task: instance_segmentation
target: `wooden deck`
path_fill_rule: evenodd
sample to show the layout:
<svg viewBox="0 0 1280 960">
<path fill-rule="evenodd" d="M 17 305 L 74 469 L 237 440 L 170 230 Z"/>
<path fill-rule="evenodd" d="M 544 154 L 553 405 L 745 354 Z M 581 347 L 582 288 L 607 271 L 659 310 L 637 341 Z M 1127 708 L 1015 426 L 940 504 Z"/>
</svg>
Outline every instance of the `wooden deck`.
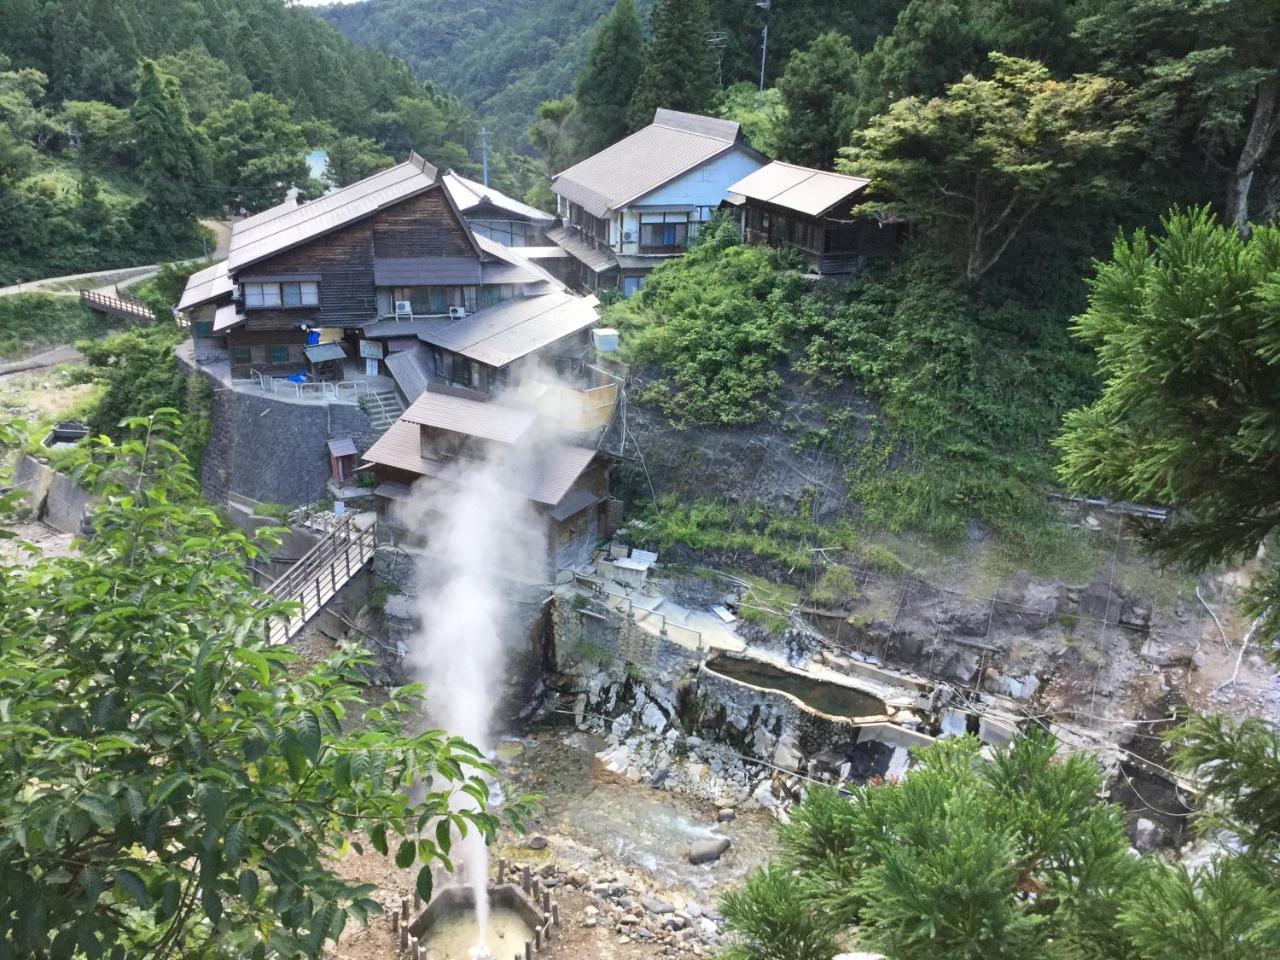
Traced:
<svg viewBox="0 0 1280 960">
<path fill-rule="evenodd" d="M 298 634 L 321 610 L 373 557 L 376 546 L 376 522 L 362 528 L 355 523 L 355 515 L 348 514 L 313 548 L 266 590 L 274 600 L 295 602 L 300 606 L 288 621 L 278 618 L 271 621 L 266 635 L 270 644 L 286 643 Z"/>
<path fill-rule="evenodd" d="M 116 296 L 86 289 L 80 289 L 80 300 L 83 305 L 93 311 L 109 317 L 130 322 L 150 323 L 156 318 L 151 308 L 143 302 L 130 297 Z"/>
</svg>

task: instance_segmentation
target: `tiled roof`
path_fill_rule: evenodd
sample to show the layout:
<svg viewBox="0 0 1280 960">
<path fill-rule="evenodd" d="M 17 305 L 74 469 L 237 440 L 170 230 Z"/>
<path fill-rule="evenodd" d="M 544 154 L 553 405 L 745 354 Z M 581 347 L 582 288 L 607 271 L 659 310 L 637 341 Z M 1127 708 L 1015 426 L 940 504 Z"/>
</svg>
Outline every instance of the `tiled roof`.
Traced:
<svg viewBox="0 0 1280 960">
<path fill-rule="evenodd" d="M 597 217 L 604 217 L 732 148 L 741 142 L 739 125 L 734 122 L 659 109 L 653 123 L 555 176 L 551 190 Z"/>
<path fill-rule="evenodd" d="M 215 300 L 232 293 L 235 286 L 227 272 L 227 265 L 225 260 L 195 272 L 189 277 L 177 309 L 184 311 Z"/>
<path fill-rule="evenodd" d="M 421 157 L 413 154 L 409 160 L 346 187 L 290 209 L 277 208 L 238 223 L 234 226 L 227 268 L 233 275 L 249 264 L 272 256 L 313 238 L 340 228 L 433 187 L 438 183 L 437 170 Z"/>
<path fill-rule="evenodd" d="M 442 176 L 442 180 L 460 210 L 466 214 L 487 203 L 518 218 L 536 222 L 550 222 L 555 219 L 554 215 L 518 201 L 478 182 L 462 177 L 450 169 Z"/>
<path fill-rule="evenodd" d="M 852 206 L 853 197 L 867 187 L 870 181 L 865 178 L 851 176 L 775 161 L 756 171 L 729 187 L 727 192 L 789 209 L 813 217 L 820 216 L 842 204 Z M 836 215 L 846 214 L 848 210 L 837 210 Z"/>
<path fill-rule="evenodd" d="M 582 298 L 565 292 L 556 292 L 538 296 L 510 300 L 434 329 L 418 333 L 423 341 L 488 365 L 500 368 L 595 324 L 598 320 L 595 297 Z"/>
</svg>

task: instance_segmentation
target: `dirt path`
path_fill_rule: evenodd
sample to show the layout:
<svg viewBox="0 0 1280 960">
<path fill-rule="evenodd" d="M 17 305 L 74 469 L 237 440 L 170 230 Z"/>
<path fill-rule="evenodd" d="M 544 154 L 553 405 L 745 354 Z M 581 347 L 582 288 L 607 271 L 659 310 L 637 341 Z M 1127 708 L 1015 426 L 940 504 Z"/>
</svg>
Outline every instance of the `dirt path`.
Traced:
<svg viewBox="0 0 1280 960">
<path fill-rule="evenodd" d="M 84 359 L 83 355 L 74 347 L 69 345 L 61 345 L 23 359 L 6 363 L 0 365 L 0 377 L 33 370 L 56 366 L 65 363 L 78 363 Z"/>
</svg>

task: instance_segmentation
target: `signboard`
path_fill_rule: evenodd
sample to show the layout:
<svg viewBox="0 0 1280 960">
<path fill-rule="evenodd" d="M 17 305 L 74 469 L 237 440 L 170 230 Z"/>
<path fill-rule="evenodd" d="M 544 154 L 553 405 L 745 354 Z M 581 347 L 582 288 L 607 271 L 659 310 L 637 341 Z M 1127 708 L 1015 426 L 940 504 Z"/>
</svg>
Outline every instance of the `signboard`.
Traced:
<svg viewBox="0 0 1280 960">
<path fill-rule="evenodd" d="M 361 358 L 378 360 L 384 358 L 384 344 L 379 341 L 365 340 L 359 340 L 359 354 Z"/>
</svg>

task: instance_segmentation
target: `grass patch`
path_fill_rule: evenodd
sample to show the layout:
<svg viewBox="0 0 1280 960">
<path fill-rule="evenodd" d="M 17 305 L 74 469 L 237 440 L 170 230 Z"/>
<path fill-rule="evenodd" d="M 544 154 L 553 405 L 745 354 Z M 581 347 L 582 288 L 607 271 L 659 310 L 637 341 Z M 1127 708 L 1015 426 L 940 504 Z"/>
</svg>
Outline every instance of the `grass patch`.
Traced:
<svg viewBox="0 0 1280 960">
<path fill-rule="evenodd" d="M 739 614 L 742 619 L 761 624 L 772 633 L 783 633 L 789 624 L 791 611 L 799 604 L 800 590 L 789 584 L 777 583 L 745 573 L 735 573 L 736 577 L 748 585 L 747 593 L 739 604 Z"/>
<path fill-rule="evenodd" d="M 649 506 L 642 518 L 645 526 L 636 530 L 644 533 L 659 551 L 681 545 L 700 553 L 729 554 L 736 558 L 755 557 L 795 572 L 809 570 L 816 564 L 815 549 L 854 550 L 857 540 L 852 524 L 845 522 L 824 526 L 812 521 L 810 501 L 806 498 L 794 513 L 785 515 L 760 503 L 737 504 L 724 501 L 699 500 L 689 505 L 681 504 L 676 496 L 668 494 Z"/>
<path fill-rule="evenodd" d="M 71 343 L 79 339 L 100 335 L 108 329 L 101 319 L 81 305 L 76 298 L 34 293 L 0 297 L 0 360 L 21 359 L 58 345 Z"/>
</svg>

